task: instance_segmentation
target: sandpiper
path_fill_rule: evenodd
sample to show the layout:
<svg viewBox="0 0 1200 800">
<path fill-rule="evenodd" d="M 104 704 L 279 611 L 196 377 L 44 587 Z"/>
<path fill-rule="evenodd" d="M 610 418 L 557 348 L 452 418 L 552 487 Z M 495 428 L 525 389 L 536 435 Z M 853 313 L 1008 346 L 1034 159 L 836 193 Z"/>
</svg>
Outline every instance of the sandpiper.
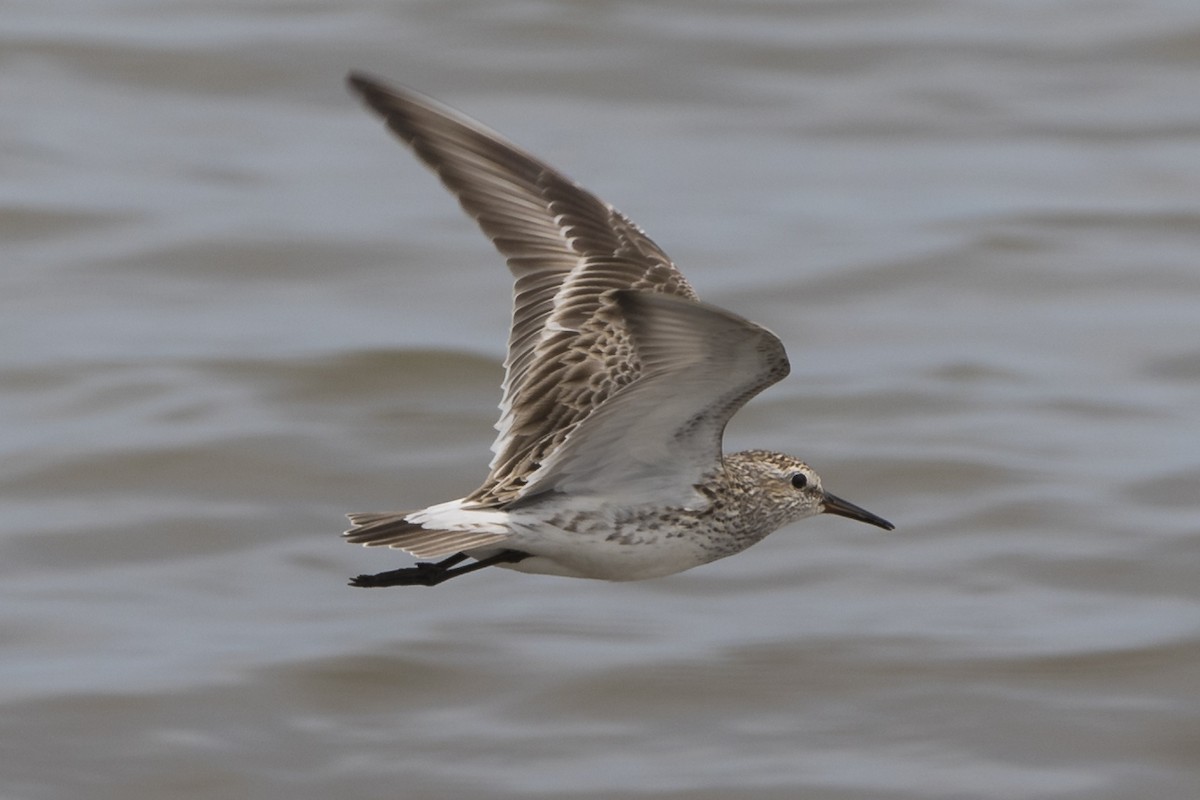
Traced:
<svg viewBox="0 0 1200 800">
<path fill-rule="evenodd" d="M 485 483 L 467 496 L 414 511 L 349 514 L 348 542 L 401 549 L 420 559 L 443 559 L 352 579 L 352 586 L 431 585 L 493 565 L 524 572 L 617 581 L 648 579 L 673 574 L 741 551 L 791 522 L 821 513 L 836 514 L 891 530 L 893 524 L 824 490 L 820 477 L 805 463 L 789 455 L 759 450 L 723 454 L 722 441 L 725 424 L 748 400 L 790 372 L 782 342 L 768 330 L 723 309 L 703 303 L 666 254 L 623 214 L 546 164 L 471 119 L 423 95 L 353 72 L 347 83 L 436 174 L 505 257 L 515 280 L 513 313 L 493 456 Z"/>
</svg>

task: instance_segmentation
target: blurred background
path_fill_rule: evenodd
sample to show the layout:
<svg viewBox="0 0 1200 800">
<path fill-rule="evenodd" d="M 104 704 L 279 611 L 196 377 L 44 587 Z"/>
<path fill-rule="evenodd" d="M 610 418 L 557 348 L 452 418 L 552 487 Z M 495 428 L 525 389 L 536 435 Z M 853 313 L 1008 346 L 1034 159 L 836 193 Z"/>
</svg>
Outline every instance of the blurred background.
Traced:
<svg viewBox="0 0 1200 800">
<path fill-rule="evenodd" d="M 6 798 L 444 798 L 1059 798 L 1176 800 L 1200 796 L 1200 10 L 1196 2 L 915 0 L 698 2 L 279 0 L 0 0 L 0 703 L 0 795 Z M 774 329 L 789 347 L 794 372 L 735 419 L 727 447 L 767 446 L 805 457 L 833 491 L 897 523 L 894 534 L 830 517 L 786 528 L 740 556 L 664 580 L 618 585 L 486 571 L 434 589 L 351 590 L 347 577 L 409 564 L 405 555 L 342 544 L 343 512 L 413 508 L 456 497 L 478 485 L 489 457 L 510 299 L 504 264 L 440 186 L 342 87 L 352 67 L 427 91 L 501 131 L 624 210 L 673 256 L 702 296 Z"/>
</svg>

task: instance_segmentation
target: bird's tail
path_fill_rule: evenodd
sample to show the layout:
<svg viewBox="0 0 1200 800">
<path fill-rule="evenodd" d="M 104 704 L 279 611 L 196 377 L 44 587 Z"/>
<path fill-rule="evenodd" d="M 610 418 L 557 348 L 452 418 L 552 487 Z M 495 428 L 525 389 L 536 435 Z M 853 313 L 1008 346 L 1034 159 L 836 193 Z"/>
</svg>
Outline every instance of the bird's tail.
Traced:
<svg viewBox="0 0 1200 800">
<path fill-rule="evenodd" d="M 342 534 L 347 541 L 368 546 L 387 546 L 403 550 L 418 558 L 436 558 L 497 544 L 509 536 L 498 515 L 505 513 L 492 510 L 469 510 L 462 507 L 461 501 L 452 501 L 414 512 L 354 513 L 347 514 L 353 526 Z"/>
</svg>

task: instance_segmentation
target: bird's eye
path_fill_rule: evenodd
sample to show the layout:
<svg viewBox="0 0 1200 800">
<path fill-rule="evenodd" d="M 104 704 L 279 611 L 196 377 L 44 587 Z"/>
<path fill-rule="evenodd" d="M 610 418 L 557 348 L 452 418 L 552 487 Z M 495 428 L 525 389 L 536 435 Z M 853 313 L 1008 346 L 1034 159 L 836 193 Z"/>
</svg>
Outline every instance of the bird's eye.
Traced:
<svg viewBox="0 0 1200 800">
<path fill-rule="evenodd" d="M 791 483 L 794 488 L 799 489 L 805 488 L 808 482 L 807 476 L 803 473 L 797 472 L 791 478 Z"/>
</svg>

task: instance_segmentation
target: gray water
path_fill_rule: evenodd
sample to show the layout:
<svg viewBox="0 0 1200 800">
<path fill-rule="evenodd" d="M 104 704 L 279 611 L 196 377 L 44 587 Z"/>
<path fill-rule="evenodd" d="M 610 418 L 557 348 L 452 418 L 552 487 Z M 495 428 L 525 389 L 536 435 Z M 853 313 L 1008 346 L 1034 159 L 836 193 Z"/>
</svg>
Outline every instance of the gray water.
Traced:
<svg viewBox="0 0 1200 800">
<path fill-rule="evenodd" d="M 1200 793 L 1200 3 L 1180 2 L 616 2 L 11 0 L 0 4 L 0 342 L 0 798 L 188 798 L 1054 798 L 1190 800 Z M 620 585 L 487 571 L 434 589 L 353 590 L 346 577 L 405 565 L 405 556 L 340 543 L 343 511 L 418 507 L 472 490 L 489 457 L 509 299 L 504 265 L 449 197 L 341 86 L 347 70 L 362 68 L 444 98 L 546 158 L 636 219 L 679 263 L 703 297 L 773 328 L 790 348 L 794 374 L 738 415 L 726 445 L 779 448 L 806 457 L 833 491 L 896 522 L 895 533 L 825 517 L 784 529 L 741 556 L 662 580 Z"/>
</svg>

